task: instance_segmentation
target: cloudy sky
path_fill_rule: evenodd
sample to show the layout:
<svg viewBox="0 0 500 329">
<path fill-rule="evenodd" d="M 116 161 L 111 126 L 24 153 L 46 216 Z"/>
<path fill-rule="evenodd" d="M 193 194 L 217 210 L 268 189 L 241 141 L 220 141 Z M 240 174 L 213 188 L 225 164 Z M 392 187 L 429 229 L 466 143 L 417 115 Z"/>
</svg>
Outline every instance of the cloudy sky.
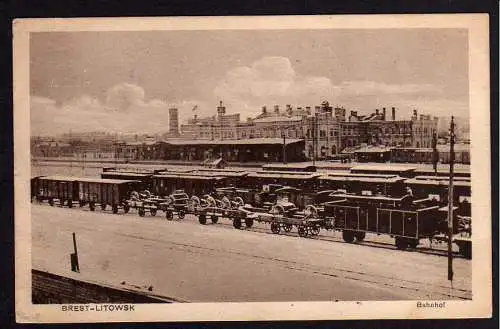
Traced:
<svg viewBox="0 0 500 329">
<path fill-rule="evenodd" d="M 326 99 L 332 104 L 367 113 L 375 108 L 397 106 L 399 118 L 408 117 L 413 108 L 418 108 L 419 112 L 442 116 L 455 115 L 468 116 L 468 64 L 467 31 L 454 29 L 373 29 L 369 30 L 296 30 L 206 31 L 96 32 L 63 32 L 35 33 L 31 35 L 30 54 L 31 134 L 51 134 L 71 131 L 97 131 L 155 133 L 168 131 L 168 106 L 178 106 L 182 122 L 193 115 L 192 107 L 198 105 L 198 116 L 213 115 L 219 99 L 226 103 L 228 113 L 241 113 L 242 119 L 256 115 L 263 105 L 317 105 Z"/>
</svg>

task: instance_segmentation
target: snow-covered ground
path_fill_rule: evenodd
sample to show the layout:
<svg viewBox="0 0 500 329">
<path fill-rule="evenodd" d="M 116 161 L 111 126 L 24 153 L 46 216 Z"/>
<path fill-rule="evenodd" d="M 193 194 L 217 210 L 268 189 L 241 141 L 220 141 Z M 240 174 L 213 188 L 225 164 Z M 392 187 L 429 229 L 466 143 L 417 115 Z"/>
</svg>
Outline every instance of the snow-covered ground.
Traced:
<svg viewBox="0 0 500 329">
<path fill-rule="evenodd" d="M 32 208 L 32 259 L 34 268 L 65 275 L 70 272 L 69 254 L 73 252 L 72 233 L 76 232 L 81 273 L 76 275 L 89 280 L 118 285 L 125 281 L 127 285 L 153 286 L 153 293 L 194 302 L 324 300 L 391 300 L 414 299 L 447 299 L 450 291 L 447 279 L 447 258 L 427 251 L 397 251 L 388 237 L 366 237 L 373 241 L 360 244 L 342 243 L 338 233 L 326 232 L 316 239 L 298 238 L 295 233 L 290 235 L 273 235 L 262 223 L 248 231 L 233 229 L 229 221 L 222 220 L 216 225 L 200 225 L 194 216 L 187 215 L 183 221 L 168 221 L 162 216 L 141 218 L 135 213 L 114 215 L 109 211 L 90 212 L 87 208 L 68 209 L 34 204 Z M 451 298 L 471 298 L 471 261 L 457 257 L 454 261 L 454 280 Z"/>
</svg>

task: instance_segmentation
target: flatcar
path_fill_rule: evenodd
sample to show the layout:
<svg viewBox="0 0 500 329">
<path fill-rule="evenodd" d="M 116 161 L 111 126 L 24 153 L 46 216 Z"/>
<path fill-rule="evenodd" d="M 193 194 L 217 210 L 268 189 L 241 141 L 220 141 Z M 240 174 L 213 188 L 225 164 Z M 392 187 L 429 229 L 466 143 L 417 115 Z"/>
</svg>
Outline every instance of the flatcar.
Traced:
<svg viewBox="0 0 500 329">
<path fill-rule="evenodd" d="M 319 215 L 324 218 L 332 219 L 334 229 L 342 231 L 343 241 L 350 242 L 364 240 L 366 233 L 385 234 L 395 237 L 395 243 L 398 249 L 415 248 L 419 243 L 419 239 L 432 237 L 443 228 L 444 222 L 439 213 L 439 206 L 433 203 L 421 202 L 413 202 L 413 198 L 409 195 L 398 198 L 376 196 L 346 195 L 336 195 L 336 200 L 325 203 L 323 211 Z"/>
</svg>

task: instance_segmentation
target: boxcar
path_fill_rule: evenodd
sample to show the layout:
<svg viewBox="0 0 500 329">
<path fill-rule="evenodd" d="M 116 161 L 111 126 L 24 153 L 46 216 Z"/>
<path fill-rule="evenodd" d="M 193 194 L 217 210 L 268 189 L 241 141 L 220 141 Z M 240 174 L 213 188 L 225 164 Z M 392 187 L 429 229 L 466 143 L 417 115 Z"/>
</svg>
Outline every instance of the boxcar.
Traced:
<svg viewBox="0 0 500 329">
<path fill-rule="evenodd" d="M 173 173 L 169 174 L 152 175 L 152 192 L 157 195 L 161 196 L 165 196 L 170 194 L 177 190 L 184 190 L 189 195 L 200 195 L 212 193 L 216 188 L 225 186 L 226 179 L 227 178 L 215 175 L 198 175 L 189 173 L 185 174 L 181 173 Z"/>
<path fill-rule="evenodd" d="M 243 187 L 252 189 L 259 190 L 265 185 L 274 184 L 293 187 L 308 191 L 316 191 L 318 187 L 318 183 L 317 179 L 321 174 L 317 173 L 289 172 L 265 171 L 261 171 L 259 172 L 255 172 L 249 173 L 246 177 L 245 182 L 242 183 Z"/>
<path fill-rule="evenodd" d="M 355 238 L 359 241 L 364 240 L 366 232 L 389 235 L 395 237 L 395 244 L 400 249 L 413 248 L 418 245 L 420 239 L 431 237 L 443 227 L 443 221 L 438 210 L 440 206 L 430 203 L 413 203 L 410 195 L 399 198 L 393 198 L 378 196 L 338 195 L 334 201 L 325 203 L 324 210 L 320 215 L 325 218 L 333 219 L 333 228 L 342 231 L 343 239 L 347 242 L 353 242 Z"/>
<path fill-rule="evenodd" d="M 76 177 L 62 176 L 43 176 L 35 179 L 32 183 L 32 187 L 36 190 L 34 194 L 38 202 L 48 201 L 51 206 L 53 206 L 57 200 L 62 205 L 67 205 L 72 208 L 73 202 L 74 201 L 78 200 L 78 186 Z"/>
<path fill-rule="evenodd" d="M 405 180 L 405 185 L 411 188 L 413 195 L 417 198 L 421 199 L 425 198 L 434 199 L 441 205 L 447 204 L 448 202 L 449 178 L 440 176 L 417 176 L 416 178 Z M 470 216 L 471 212 L 471 183 L 469 178 L 465 177 L 454 177 L 453 198 L 454 202 L 459 208 L 459 214 L 466 216 Z"/>
<path fill-rule="evenodd" d="M 369 174 L 382 174 L 397 175 L 402 177 L 409 178 L 414 177 L 414 171 L 418 168 L 411 166 L 400 166 L 396 165 L 392 166 L 384 165 L 381 166 L 377 165 L 358 165 L 360 166 L 355 166 L 350 169 L 350 173 Z"/>
<path fill-rule="evenodd" d="M 415 177 L 418 176 L 440 176 L 449 177 L 449 168 L 444 168 L 440 167 L 442 168 L 438 168 L 437 172 L 432 169 L 428 168 L 419 168 L 414 171 Z M 470 169 L 466 168 L 454 168 L 454 177 L 466 177 L 470 178 Z"/>
<path fill-rule="evenodd" d="M 378 194 L 394 196 L 402 196 L 404 193 L 404 183 L 405 179 L 399 176 L 395 175 L 367 174 L 335 173 L 329 173 L 318 178 L 320 190 L 342 190 L 348 193 L 374 195 Z"/>
<path fill-rule="evenodd" d="M 87 203 L 93 212 L 98 203 L 104 211 L 108 205 L 112 207 L 113 213 L 117 213 L 119 208 L 123 208 L 126 213 L 129 209 L 126 202 L 129 199 L 131 192 L 138 189 L 141 182 L 133 180 L 100 179 L 100 178 L 78 178 L 77 182 L 78 188 L 78 198 L 80 207 L 83 207 Z"/>
<path fill-rule="evenodd" d="M 138 189 L 143 190 L 148 190 L 152 189 L 152 179 L 153 173 L 140 172 L 118 171 L 108 171 L 110 170 L 101 172 L 101 178 L 104 179 L 132 180 L 140 182 L 138 185 Z"/>
</svg>

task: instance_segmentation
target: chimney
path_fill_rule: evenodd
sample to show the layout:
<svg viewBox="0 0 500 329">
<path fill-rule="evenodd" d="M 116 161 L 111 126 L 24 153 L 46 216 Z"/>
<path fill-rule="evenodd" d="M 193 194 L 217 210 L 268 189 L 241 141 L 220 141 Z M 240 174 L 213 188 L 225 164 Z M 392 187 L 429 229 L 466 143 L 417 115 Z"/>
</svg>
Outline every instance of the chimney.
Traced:
<svg viewBox="0 0 500 329">
<path fill-rule="evenodd" d="M 217 108 L 217 112 L 219 117 L 220 117 L 225 114 L 226 108 L 227 107 L 223 106 L 223 102 L 221 101 L 220 100 L 219 106 Z"/>
<path fill-rule="evenodd" d="M 396 109 L 395 107 L 392 107 L 392 120 L 395 121 Z"/>
<path fill-rule="evenodd" d="M 385 122 L 386 118 L 386 109 L 387 108 L 383 107 L 383 113 L 382 111 L 383 115 L 382 121 L 383 119 Z"/>
<path fill-rule="evenodd" d="M 262 114 L 266 114 L 267 113 L 267 109 L 266 106 L 263 106 L 262 109 Z"/>
<path fill-rule="evenodd" d="M 279 109 L 280 111 L 279 106 L 280 105 L 275 105 L 274 108 L 274 112 L 277 114 L 279 114 Z"/>
</svg>

